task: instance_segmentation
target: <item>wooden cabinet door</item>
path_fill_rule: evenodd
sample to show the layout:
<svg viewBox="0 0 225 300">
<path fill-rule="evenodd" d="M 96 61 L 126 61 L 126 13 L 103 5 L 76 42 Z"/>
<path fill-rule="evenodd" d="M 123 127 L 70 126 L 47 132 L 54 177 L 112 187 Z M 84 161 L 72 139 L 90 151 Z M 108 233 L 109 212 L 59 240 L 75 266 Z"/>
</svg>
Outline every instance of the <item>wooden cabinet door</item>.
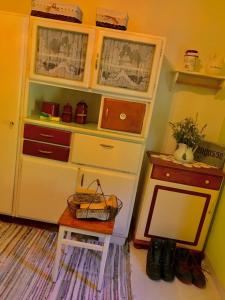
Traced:
<svg viewBox="0 0 225 300">
<path fill-rule="evenodd" d="M 153 37 L 145 35 L 120 32 L 115 32 L 108 30 L 98 30 L 98 39 L 96 61 L 92 87 L 97 90 L 113 92 L 114 93 L 146 98 L 152 98 L 157 79 L 160 69 L 163 47 L 163 38 Z"/>
<path fill-rule="evenodd" d="M 146 107 L 146 103 L 141 103 L 121 100 L 108 98 L 104 98 L 102 106 L 102 115 L 100 124 L 101 128 L 114 130 L 127 132 L 141 134 L 145 115 Z"/>
<path fill-rule="evenodd" d="M 136 177 L 133 175 L 105 170 L 100 170 L 93 168 L 81 168 L 79 173 L 78 180 L 78 186 L 87 187 L 90 183 L 96 179 L 99 179 L 104 193 L 107 195 L 114 194 L 123 202 L 123 206 L 116 218 L 115 226 L 113 235 L 120 237 L 125 238 L 127 237 L 133 208 L 135 192 L 136 184 Z M 89 187 L 92 188 L 96 188 L 95 183 Z"/>
<path fill-rule="evenodd" d="M 17 142 L 19 116 L 21 101 L 22 87 L 24 64 L 24 56 L 28 25 L 28 18 L 15 14 L 1 12 L 0 15 L 1 19 L 0 34 L 1 41 L 0 46 L 0 81 L 1 85 L 0 92 L 0 102 L 1 106 L 0 111 L 0 128 L 1 136 L 0 159 L 0 193 L 1 197 L 0 204 L 0 213 L 8 214 L 12 214 L 12 205 L 14 190 L 15 170 L 16 164 Z"/>
<path fill-rule="evenodd" d="M 60 216 L 67 206 L 67 198 L 75 192 L 77 176 L 77 167 L 71 164 L 45 159 L 28 156 L 23 156 L 22 163 L 21 178 L 17 212 L 17 216 L 46 222 L 57 223 Z"/>
<path fill-rule="evenodd" d="M 44 20 L 39 18 L 31 17 L 32 31 L 31 62 L 30 75 L 31 79 L 57 84 L 61 86 L 89 87 L 90 70 L 92 62 L 92 58 L 94 41 L 94 29 L 87 26 L 81 26 L 78 24 L 73 24 L 66 22 L 51 20 Z"/>
</svg>

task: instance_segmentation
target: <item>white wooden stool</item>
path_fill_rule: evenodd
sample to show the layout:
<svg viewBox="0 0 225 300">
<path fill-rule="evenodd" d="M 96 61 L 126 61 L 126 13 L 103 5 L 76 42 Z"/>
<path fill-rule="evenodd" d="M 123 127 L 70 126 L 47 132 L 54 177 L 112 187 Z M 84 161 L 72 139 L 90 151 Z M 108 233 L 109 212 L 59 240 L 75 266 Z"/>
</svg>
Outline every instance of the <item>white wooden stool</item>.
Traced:
<svg viewBox="0 0 225 300">
<path fill-rule="evenodd" d="M 60 218 L 58 222 L 59 226 L 59 232 L 58 237 L 56 254 L 55 261 L 53 269 L 53 281 L 56 282 L 58 276 L 58 272 L 61 254 L 62 245 L 67 245 L 94 250 L 101 251 L 102 253 L 97 289 L 99 291 L 101 290 L 104 272 L 107 255 L 111 236 L 113 231 L 114 225 L 114 221 L 94 221 L 82 220 L 73 218 L 67 208 L 64 212 Z M 87 242 L 83 242 L 71 239 L 71 233 L 75 233 L 102 238 L 103 245 L 98 245 Z"/>
</svg>

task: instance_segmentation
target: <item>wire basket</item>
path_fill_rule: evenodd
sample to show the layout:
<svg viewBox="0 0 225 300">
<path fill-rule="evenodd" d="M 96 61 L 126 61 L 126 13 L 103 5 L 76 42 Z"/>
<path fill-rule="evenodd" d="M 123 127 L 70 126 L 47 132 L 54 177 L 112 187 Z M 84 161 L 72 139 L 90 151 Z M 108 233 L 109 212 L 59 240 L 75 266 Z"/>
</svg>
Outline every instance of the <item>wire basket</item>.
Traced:
<svg viewBox="0 0 225 300">
<path fill-rule="evenodd" d="M 113 195 L 106 195 L 103 193 L 99 179 L 96 179 L 90 183 L 85 192 L 77 192 L 69 196 L 67 200 L 67 204 L 71 214 L 73 218 L 82 219 L 95 219 L 103 221 L 113 220 L 119 212 L 123 205 L 121 200 L 117 196 Z M 89 188 L 93 183 L 97 183 L 97 188 L 95 193 L 89 193 Z M 98 189 L 100 189 L 100 193 L 99 194 Z"/>
</svg>

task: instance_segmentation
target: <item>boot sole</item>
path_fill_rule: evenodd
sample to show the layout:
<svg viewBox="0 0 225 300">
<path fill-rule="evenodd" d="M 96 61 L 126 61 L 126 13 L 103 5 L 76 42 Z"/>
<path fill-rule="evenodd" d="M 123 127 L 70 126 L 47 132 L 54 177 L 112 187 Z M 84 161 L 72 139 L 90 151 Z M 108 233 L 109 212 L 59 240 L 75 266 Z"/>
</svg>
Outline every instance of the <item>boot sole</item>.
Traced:
<svg viewBox="0 0 225 300">
<path fill-rule="evenodd" d="M 192 284 L 192 280 L 186 280 L 178 275 L 176 273 L 176 277 L 183 283 L 188 285 Z"/>
<path fill-rule="evenodd" d="M 148 276 L 151 280 L 158 281 L 161 279 L 161 276 L 155 276 L 152 274 L 147 270 L 146 271 L 146 272 Z"/>
</svg>

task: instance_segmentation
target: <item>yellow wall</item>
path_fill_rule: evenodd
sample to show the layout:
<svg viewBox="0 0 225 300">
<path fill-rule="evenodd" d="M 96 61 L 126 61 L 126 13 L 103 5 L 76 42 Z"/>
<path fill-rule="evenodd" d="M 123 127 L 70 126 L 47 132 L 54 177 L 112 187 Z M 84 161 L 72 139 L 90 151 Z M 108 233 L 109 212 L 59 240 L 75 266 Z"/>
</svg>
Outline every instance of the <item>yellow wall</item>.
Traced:
<svg viewBox="0 0 225 300">
<path fill-rule="evenodd" d="M 214 1 L 210 0 L 172 0 L 168 1 L 162 0 L 94 0 L 75 0 L 84 12 L 83 23 L 94 25 L 96 7 L 104 7 L 128 12 L 130 18 L 128 26 L 128 30 L 156 35 L 161 35 L 167 37 L 167 44 L 159 84 L 153 116 L 153 125 L 150 130 L 148 145 L 148 149 L 159 150 L 170 153 L 174 150 L 175 145 L 168 127 L 168 120 L 175 121 L 183 118 L 187 116 L 194 116 L 198 112 L 200 125 L 208 123 L 206 138 L 212 141 L 218 141 L 221 133 L 221 127 L 225 128 L 224 122 L 225 106 L 225 90 L 216 94 L 213 90 L 195 87 L 180 85 L 176 85 L 174 90 L 170 92 L 171 78 L 171 72 L 174 67 L 182 66 L 183 60 L 183 54 L 186 49 L 196 49 L 199 51 L 203 69 L 210 54 L 214 53 L 225 56 L 225 41 L 224 37 L 225 27 L 225 7 L 224 0 L 218 0 Z M 225 284 L 225 267 L 223 255 L 225 252 L 225 240 L 222 235 L 225 222 L 225 192 L 224 190 L 217 212 L 212 230 L 210 235 L 207 252 L 219 278 Z M 29 13 L 31 0 L 25 0 L 21 1 L 15 0 L 0 0 L 0 9 L 25 13 Z M 63 2 L 73 3 L 74 1 L 59 0 Z"/>
<path fill-rule="evenodd" d="M 208 257 L 217 276 L 223 285 L 224 289 L 225 287 L 225 261 L 224 257 L 225 249 L 225 240 L 224 236 L 225 222 L 225 189 L 224 187 L 215 216 L 211 232 L 210 231 L 208 242 L 207 241 L 206 253 Z"/>
<path fill-rule="evenodd" d="M 225 184 L 222 192 L 214 218 L 214 220 L 209 236 L 206 249 L 206 253 L 209 258 L 212 265 L 218 277 L 222 283 L 225 288 L 225 261 L 224 257 L 225 249 L 225 240 L 224 236 L 225 222 Z M 225 117 L 224 119 L 224 123 L 220 133 L 219 142 L 224 144 L 225 146 Z M 225 167 L 224 170 L 225 172 Z"/>
</svg>

